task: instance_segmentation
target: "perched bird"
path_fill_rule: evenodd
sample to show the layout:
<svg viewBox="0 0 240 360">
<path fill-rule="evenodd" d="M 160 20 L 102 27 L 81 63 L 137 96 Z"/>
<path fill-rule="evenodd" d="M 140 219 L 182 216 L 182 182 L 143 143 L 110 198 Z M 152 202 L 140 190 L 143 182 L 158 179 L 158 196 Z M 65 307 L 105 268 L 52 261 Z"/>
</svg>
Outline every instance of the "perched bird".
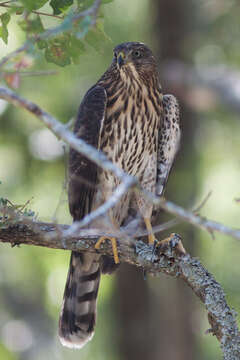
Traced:
<svg viewBox="0 0 240 360">
<path fill-rule="evenodd" d="M 111 161 L 127 173 L 137 178 L 144 189 L 162 196 L 179 144 L 180 138 L 179 115 L 179 109 L 177 101 L 173 95 L 163 95 L 159 79 L 156 61 L 150 49 L 142 43 L 136 42 L 126 42 L 115 47 L 113 60 L 110 66 L 96 84 L 90 88 L 84 97 L 79 109 L 74 129 L 75 135 L 106 154 Z M 71 347 L 81 347 L 92 338 L 96 319 L 96 301 L 101 273 L 110 273 L 117 267 L 119 260 L 116 248 L 116 239 L 109 237 L 101 237 L 95 247 L 99 248 L 105 238 L 112 242 L 114 258 L 86 252 L 82 253 L 72 252 L 60 319 L 59 324 L 59 333 L 62 344 Z M 109 199 L 113 191 L 121 181 L 112 173 L 101 169 L 94 163 L 73 149 L 70 149 L 69 168 L 69 208 L 74 221 L 78 221 Z M 92 228 L 119 228 L 126 219 L 130 208 L 135 209 L 142 216 L 149 234 L 149 244 L 155 240 L 151 224 L 153 205 L 140 193 L 128 191 L 108 213 L 105 218 L 98 218 L 91 223 Z"/>
</svg>

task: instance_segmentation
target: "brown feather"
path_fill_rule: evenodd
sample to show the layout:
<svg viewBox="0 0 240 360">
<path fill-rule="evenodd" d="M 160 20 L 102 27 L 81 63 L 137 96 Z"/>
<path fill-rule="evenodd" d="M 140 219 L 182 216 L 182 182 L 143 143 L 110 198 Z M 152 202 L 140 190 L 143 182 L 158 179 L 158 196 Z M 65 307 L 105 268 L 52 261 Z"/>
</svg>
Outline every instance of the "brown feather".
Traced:
<svg viewBox="0 0 240 360">
<path fill-rule="evenodd" d="M 143 188 L 155 193 L 157 180 L 157 164 L 159 160 L 159 149 L 161 136 L 163 116 L 163 97 L 155 60 L 151 51 L 146 45 L 136 42 L 119 44 L 114 50 L 114 57 L 111 65 L 96 84 L 86 94 L 80 107 L 74 130 L 75 134 L 105 153 L 112 162 L 121 168 L 127 173 L 137 177 Z M 65 290 L 63 306 L 60 321 L 60 338 L 65 345 L 81 347 L 92 337 L 96 318 L 96 300 L 100 278 L 100 264 L 102 272 L 110 272 L 117 267 L 109 257 L 102 257 L 92 254 L 82 254 L 72 253 L 69 273 Z M 119 179 L 109 172 L 100 169 L 92 162 L 71 148 L 69 162 L 69 207 L 74 221 L 80 220 L 88 213 L 108 200 L 119 183 Z M 140 193 L 136 194 L 129 190 L 120 200 L 105 216 L 97 219 L 91 223 L 91 227 L 104 229 L 118 227 L 127 220 L 130 212 L 140 215 L 145 218 L 151 218 L 153 206 Z M 82 279 L 89 279 L 85 283 Z"/>
</svg>

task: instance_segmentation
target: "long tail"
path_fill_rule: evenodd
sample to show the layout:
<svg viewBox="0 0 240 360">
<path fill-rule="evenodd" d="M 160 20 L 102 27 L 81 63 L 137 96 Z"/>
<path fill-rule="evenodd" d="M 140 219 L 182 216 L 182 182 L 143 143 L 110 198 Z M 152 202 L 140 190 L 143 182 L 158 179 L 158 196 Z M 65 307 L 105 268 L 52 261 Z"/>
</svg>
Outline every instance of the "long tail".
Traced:
<svg viewBox="0 0 240 360">
<path fill-rule="evenodd" d="M 72 252 L 67 280 L 63 300 L 62 310 L 59 321 L 59 334 L 61 343 L 66 346 L 71 347 L 81 348 L 85 343 L 91 339 L 94 333 L 94 328 L 96 321 L 96 302 L 101 274 L 99 262 L 99 255 L 83 253 Z"/>
</svg>

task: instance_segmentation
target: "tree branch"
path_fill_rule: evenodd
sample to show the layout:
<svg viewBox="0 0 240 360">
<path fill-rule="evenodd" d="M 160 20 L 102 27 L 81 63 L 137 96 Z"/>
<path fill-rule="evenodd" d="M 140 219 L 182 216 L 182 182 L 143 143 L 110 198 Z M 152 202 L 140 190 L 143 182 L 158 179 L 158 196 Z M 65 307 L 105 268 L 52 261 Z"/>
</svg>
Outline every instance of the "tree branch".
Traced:
<svg viewBox="0 0 240 360">
<path fill-rule="evenodd" d="M 218 232 L 232 237 L 237 239 L 240 240 L 240 229 L 237 229 L 229 227 L 221 223 L 211 220 L 209 220 L 201 216 L 197 215 L 192 212 L 185 209 L 169 201 L 168 201 L 161 197 L 160 202 L 160 207 L 169 213 L 174 215 L 178 217 L 186 222 L 208 231 L 213 236 L 214 232 Z"/>
<path fill-rule="evenodd" d="M 141 241 L 135 241 L 130 245 L 122 239 L 118 245 L 120 260 L 142 268 L 151 275 L 156 276 L 162 273 L 175 277 L 181 278 L 193 291 L 199 298 L 204 305 L 208 313 L 208 318 L 211 328 L 208 332 L 216 336 L 221 345 L 224 360 L 239 360 L 240 356 L 240 337 L 237 325 L 235 311 L 231 309 L 226 302 L 225 295 L 220 285 L 213 277 L 203 266 L 200 261 L 193 258 L 184 251 L 180 237 L 174 233 L 168 241 L 159 242 L 154 251 L 152 246 L 146 244 Z M 45 223 L 34 223 L 31 225 L 27 224 L 13 225 L 6 229 L 0 229 L 0 242 L 15 244 L 24 244 L 42 246 L 58 249 L 97 252 L 108 255 L 112 255 L 112 247 L 110 243 L 106 242 L 101 246 L 100 250 L 96 250 L 94 247 L 96 241 L 101 233 L 86 237 L 88 230 L 82 230 L 78 236 L 65 238 L 60 235 L 69 228 L 67 225 L 57 225 Z M 55 236 L 57 230 L 60 236 Z"/>
</svg>

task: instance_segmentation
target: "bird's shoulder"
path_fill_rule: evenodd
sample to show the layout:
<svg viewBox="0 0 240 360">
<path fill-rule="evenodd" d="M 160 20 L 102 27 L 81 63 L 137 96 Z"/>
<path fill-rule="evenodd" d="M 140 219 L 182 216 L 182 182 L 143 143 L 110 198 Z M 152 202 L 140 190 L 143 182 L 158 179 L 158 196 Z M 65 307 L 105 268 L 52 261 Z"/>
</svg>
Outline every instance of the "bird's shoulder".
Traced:
<svg viewBox="0 0 240 360">
<path fill-rule="evenodd" d="M 98 126 L 96 129 L 96 123 L 100 123 L 104 116 L 106 107 L 107 99 L 107 95 L 106 91 L 104 87 L 96 84 L 90 88 L 86 93 L 82 101 L 78 110 L 77 116 L 74 128 L 74 134 L 81 136 L 83 130 L 87 128 L 90 131 L 98 130 Z M 78 133 L 80 129 L 80 134 Z"/>
</svg>

